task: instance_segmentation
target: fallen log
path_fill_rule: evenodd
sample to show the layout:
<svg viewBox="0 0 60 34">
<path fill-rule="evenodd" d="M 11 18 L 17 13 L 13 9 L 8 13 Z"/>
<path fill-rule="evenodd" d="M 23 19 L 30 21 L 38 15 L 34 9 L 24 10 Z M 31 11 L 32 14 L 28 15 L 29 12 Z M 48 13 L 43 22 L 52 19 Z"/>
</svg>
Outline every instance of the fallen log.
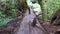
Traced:
<svg viewBox="0 0 60 34">
<path fill-rule="evenodd" d="M 47 31 L 44 29 L 39 22 L 38 19 L 36 18 L 36 15 L 34 13 L 32 9 L 30 6 L 29 9 L 27 9 L 25 16 L 22 21 L 19 30 L 17 32 L 16 34 L 48 34 Z M 36 27 L 36 23 L 38 23 L 39 24 L 39 28 L 38 27 Z M 35 18 L 36 18 L 36 19 Z M 40 28 L 40 29 L 39 29 Z"/>
<path fill-rule="evenodd" d="M 0 34 L 46 34 L 44 33 L 49 34 L 47 32 L 41 25 L 36 17 L 36 16 L 33 11 L 31 7 L 29 7 L 24 15 L 23 20 L 22 18 L 20 19 L 19 17 L 15 20 L 9 22 L 6 26 L 2 27 L 0 27 Z M 37 27 L 36 24 L 40 25 Z"/>
</svg>

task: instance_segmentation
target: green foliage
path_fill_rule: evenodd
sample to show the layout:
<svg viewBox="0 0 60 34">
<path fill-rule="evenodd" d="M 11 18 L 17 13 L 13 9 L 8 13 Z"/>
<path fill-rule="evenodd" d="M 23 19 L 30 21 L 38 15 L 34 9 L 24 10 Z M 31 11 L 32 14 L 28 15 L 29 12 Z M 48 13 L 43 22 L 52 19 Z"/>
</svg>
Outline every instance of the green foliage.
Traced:
<svg viewBox="0 0 60 34">
<path fill-rule="evenodd" d="M 38 2 L 41 6 L 42 11 L 46 12 L 45 13 L 42 17 L 42 19 L 51 19 L 51 17 L 53 13 L 53 11 L 54 13 L 56 9 L 60 7 L 60 0 L 38 0 Z M 40 16 L 40 18 L 41 18 L 41 17 Z"/>
<path fill-rule="evenodd" d="M 0 0 L 0 26 L 6 25 L 9 21 L 13 20 L 19 15 L 17 11 L 18 10 L 21 8 L 24 10 L 26 10 L 27 6 L 26 4 L 26 0 Z"/>
<path fill-rule="evenodd" d="M 42 20 L 47 19 L 47 15 L 46 6 L 45 0 L 38 0 L 38 2 L 41 6 L 42 11 L 45 12 L 43 16 L 42 14 Z"/>
<path fill-rule="evenodd" d="M 9 1 L 6 0 L 4 1 L 0 1 L 1 5 L 0 6 L 0 11 L 2 15 L 9 16 L 13 16 L 11 15 L 15 16 L 17 12 L 16 8 L 15 4 L 16 6 L 16 1 L 12 0 L 7 0 Z"/>
<path fill-rule="evenodd" d="M 56 9 L 60 7 L 60 0 L 48 0 L 46 3 L 46 5 L 47 17 L 50 19 L 51 16 Z"/>
<path fill-rule="evenodd" d="M 13 20 L 14 18 L 11 17 L 16 17 L 18 13 L 17 14 L 17 9 L 16 4 L 17 6 L 16 1 L 18 0 L 0 0 L 0 26 L 6 25 L 9 21 Z"/>
<path fill-rule="evenodd" d="M 10 21 L 15 19 L 15 17 L 13 16 L 8 16 L 10 17 L 5 17 L 0 19 L 0 26 L 4 26 L 5 25 Z"/>
</svg>

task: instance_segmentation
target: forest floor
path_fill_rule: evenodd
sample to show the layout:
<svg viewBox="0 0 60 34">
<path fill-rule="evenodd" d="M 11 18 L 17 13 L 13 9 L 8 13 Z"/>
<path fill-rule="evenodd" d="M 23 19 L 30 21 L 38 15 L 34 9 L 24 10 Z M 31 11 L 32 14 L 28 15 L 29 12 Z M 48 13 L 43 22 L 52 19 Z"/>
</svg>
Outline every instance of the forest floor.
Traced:
<svg viewBox="0 0 60 34">
<path fill-rule="evenodd" d="M 28 14 L 28 12 L 25 15 L 24 17 L 21 16 L 21 19 L 19 15 L 19 18 L 16 19 L 11 21 L 6 26 L 0 27 L 0 34 L 45 34 L 45 32 L 42 29 L 39 29 L 37 26 L 34 26 L 35 27 L 31 26 L 31 23 L 33 20 L 32 19 L 33 19 L 34 15 L 31 14 L 31 15 Z M 49 26 L 50 25 L 50 21 L 47 20 L 43 21 L 43 23 L 42 24 L 38 23 L 43 26 L 43 27 L 48 33 L 51 33 L 52 32 L 53 33 L 53 32 L 56 32 L 57 29 L 56 26 L 53 25 L 52 26 Z M 29 20 L 31 20 L 29 21 Z M 25 17 L 26 16 L 26 17 Z M 30 22 L 31 21 L 31 22 Z"/>
<path fill-rule="evenodd" d="M 25 22 L 21 22 L 22 20 L 21 19 L 16 19 L 16 20 L 14 20 L 9 23 L 8 23 L 9 24 L 3 27 L 0 27 L 0 34 L 13 34 L 13 33 L 16 34 L 15 31 L 17 32 L 17 34 L 20 34 L 21 33 L 21 34 L 24 34 L 25 33 L 25 34 L 44 34 L 44 32 L 42 30 L 38 28 L 36 26 L 34 27 L 33 26 L 29 26 L 28 22 L 26 23 Z M 47 30 L 47 32 L 56 32 L 56 26 L 49 26 L 49 22 L 48 21 L 43 21 L 45 23 L 41 24 Z M 18 28 L 18 29 L 15 28 Z M 23 33 L 23 32 L 25 32 Z M 17 30 L 18 30 L 18 31 Z"/>
</svg>

